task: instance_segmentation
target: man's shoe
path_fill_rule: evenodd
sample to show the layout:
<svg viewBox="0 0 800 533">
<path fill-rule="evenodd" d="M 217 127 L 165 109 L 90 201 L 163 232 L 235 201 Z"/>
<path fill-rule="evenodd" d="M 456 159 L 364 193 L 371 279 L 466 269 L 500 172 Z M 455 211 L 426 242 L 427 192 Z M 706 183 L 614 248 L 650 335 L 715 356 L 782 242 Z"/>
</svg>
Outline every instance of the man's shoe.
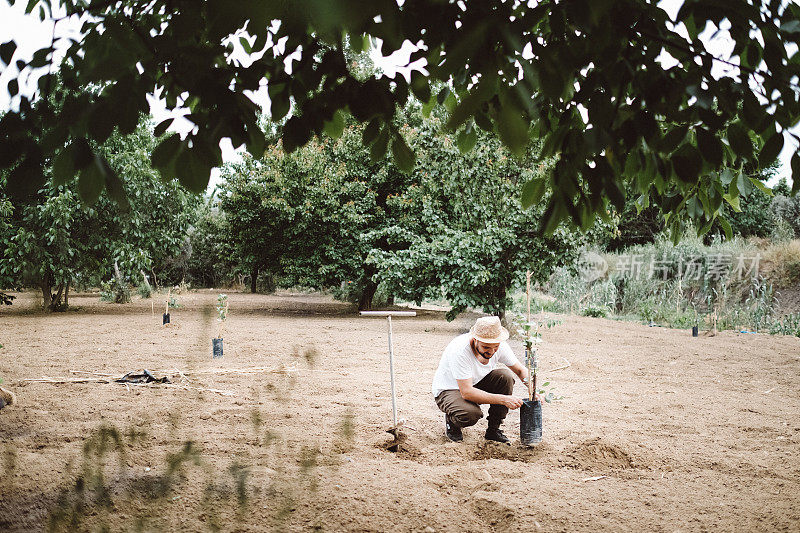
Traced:
<svg viewBox="0 0 800 533">
<path fill-rule="evenodd" d="M 453 424 L 446 415 L 445 419 L 446 427 L 446 435 L 448 439 L 454 442 L 461 442 L 463 439 L 463 435 L 460 427 Z"/>
<path fill-rule="evenodd" d="M 508 444 L 510 443 L 510 441 L 499 428 L 488 428 L 485 434 L 485 439 L 501 443 Z"/>
</svg>

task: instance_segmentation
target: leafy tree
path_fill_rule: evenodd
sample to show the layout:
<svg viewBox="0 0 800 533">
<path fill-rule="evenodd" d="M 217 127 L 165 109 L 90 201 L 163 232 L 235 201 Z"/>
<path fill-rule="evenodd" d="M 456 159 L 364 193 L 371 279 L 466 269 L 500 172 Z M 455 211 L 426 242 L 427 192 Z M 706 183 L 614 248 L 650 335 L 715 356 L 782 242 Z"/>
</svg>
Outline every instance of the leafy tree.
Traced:
<svg viewBox="0 0 800 533">
<path fill-rule="evenodd" d="M 115 170 L 88 141 L 104 142 L 115 128 L 126 134 L 134 131 L 148 94 L 161 94 L 169 109 L 187 107 L 195 129 L 185 138 L 168 135 L 152 153 L 152 164 L 168 177 L 175 175 L 193 192 L 205 189 L 211 168 L 220 164 L 219 140 L 226 138 L 260 158 L 267 143 L 258 124 L 258 109 L 246 95 L 267 79 L 272 120 L 284 119 L 294 101 L 296 111 L 281 129 L 284 149 L 290 153 L 324 131 L 339 132 L 346 112 L 380 135 L 363 139 L 375 152 L 391 151 L 398 167 L 411 172 L 416 160 L 394 118 L 412 92 L 421 102 L 446 104 L 450 113 L 446 126 L 468 140 L 475 126 L 496 132 L 503 143 L 520 156 L 531 138 L 542 141 L 542 156 L 557 158 L 551 175 L 526 188 L 522 198 L 528 206 L 548 198 L 542 221 L 549 231 L 565 218 L 586 229 L 611 201 L 621 212 L 629 182 L 642 194 L 652 194 L 675 236 L 687 218 L 703 231 L 710 228 L 723 202 L 738 200 L 743 165 L 769 164 L 783 147 L 783 133 L 800 118 L 796 79 L 800 71 L 800 5 L 776 0 L 684 0 L 674 20 L 652 0 L 595 1 L 577 0 L 530 2 L 351 1 L 300 0 L 296 2 L 153 0 L 32 0 L 26 11 L 39 9 L 43 19 L 58 5 L 69 16 L 86 16 L 81 39 L 69 43 L 63 64 L 53 66 L 53 45 L 37 51 L 29 62 L 17 60 L 21 73 L 9 81 L 8 90 L 19 106 L 0 120 L 0 165 L 9 169 L 9 191 L 37 190 L 44 182 L 49 159 L 57 155 L 60 180 L 78 174 L 82 199 L 92 204 L 103 187 L 117 182 Z M 405 40 L 423 45 L 410 59 L 425 59 L 427 74 L 415 70 L 410 77 L 359 79 L 347 69 L 346 46 L 363 51 L 370 38 L 380 38 L 385 55 L 399 49 Z M 69 88 L 97 87 L 96 92 L 67 95 L 62 107 L 32 106 L 28 97 L 18 95 L 20 78 L 34 71 L 47 73 L 40 78 L 39 99 L 49 94 L 56 70 Z M 715 58 L 699 36 L 704 29 L 726 27 L 734 43 L 731 54 Z M 7 65 L 15 60 L 16 43 L 11 40 L 0 45 L 0 59 Z M 800 186 L 800 153 L 792 156 L 795 190 Z M 233 57 L 236 47 L 254 55 L 246 65 Z M 35 142 L 42 132 L 54 125 L 46 143 Z M 731 67 L 728 73 L 711 72 L 716 64 Z M 659 62 L 665 53 L 674 58 L 675 65 Z M 434 94 L 432 84 L 445 82 L 447 86 Z M 168 120 L 156 127 L 159 134 L 169 126 Z"/>
<path fill-rule="evenodd" d="M 776 220 L 782 220 L 792 228 L 795 238 L 800 238 L 800 197 L 797 196 L 791 197 L 786 181 L 782 179 L 774 189 L 775 194 L 770 205 L 770 211 Z"/>
<path fill-rule="evenodd" d="M 224 214 L 219 208 L 217 200 L 212 197 L 199 208 L 197 217 L 189 231 L 189 240 L 192 252 L 188 260 L 187 275 L 193 286 L 218 287 L 233 280 L 236 265 L 233 245 L 230 238 L 230 231 Z"/>
<path fill-rule="evenodd" d="M 440 128 L 438 121 L 431 118 L 409 137 L 418 156 L 414 178 L 419 182 L 392 200 L 404 206 L 407 216 L 399 220 L 400 224 L 372 232 L 400 245 L 388 250 L 373 249 L 369 258 L 375 266 L 376 278 L 386 284 L 388 291 L 399 297 L 420 302 L 426 298 L 446 298 L 453 307 L 446 317 L 450 320 L 469 307 L 480 307 L 503 318 L 511 305 L 511 289 L 521 285 L 526 270 L 531 270 L 535 281 L 546 281 L 553 269 L 574 259 L 583 238 L 562 228 L 555 229 L 550 237 L 543 237 L 538 233 L 544 204 L 525 211 L 520 204 L 521 188 L 533 174 L 545 174 L 545 165 L 535 166 L 536 153 L 531 149 L 522 161 L 512 156 L 495 136 L 473 130 L 476 147 L 465 155 L 459 149 L 457 136 L 437 135 Z"/>
<path fill-rule="evenodd" d="M 261 161 L 245 157 L 242 163 L 230 166 L 225 173 L 220 204 L 228 222 L 237 257 L 251 272 L 251 289 L 255 292 L 258 273 L 263 271 L 282 285 L 300 285 L 327 289 L 348 281 L 357 289 L 359 308 L 370 308 L 378 284 L 372 279 L 376 270 L 366 260 L 371 250 L 389 245 L 375 230 L 395 224 L 396 210 L 391 199 L 412 183 L 412 177 L 401 172 L 381 155 L 374 158 L 359 149 L 363 137 L 370 134 L 365 128 L 349 124 L 338 139 L 313 142 L 291 154 L 284 154 L 279 145 L 269 147 Z"/>
<path fill-rule="evenodd" d="M 119 168 L 125 179 L 126 197 L 130 199 L 129 210 L 103 195 L 91 206 L 84 205 L 79 201 L 78 183 L 59 184 L 46 167 L 47 180 L 34 196 L 21 200 L 6 195 L 5 181 L 0 182 L 0 240 L 4 253 L 0 266 L 0 287 L 37 286 L 42 292 L 44 306 L 52 310 L 67 307 L 69 287 L 76 284 L 91 285 L 111 276 L 116 262 L 124 278 L 140 279 L 142 270 L 151 270 L 179 249 L 192 218 L 197 199 L 184 191 L 175 183 L 163 183 L 148 164 L 149 154 L 155 143 L 148 121 L 143 121 L 132 136 L 114 135 L 96 150 Z"/>
</svg>

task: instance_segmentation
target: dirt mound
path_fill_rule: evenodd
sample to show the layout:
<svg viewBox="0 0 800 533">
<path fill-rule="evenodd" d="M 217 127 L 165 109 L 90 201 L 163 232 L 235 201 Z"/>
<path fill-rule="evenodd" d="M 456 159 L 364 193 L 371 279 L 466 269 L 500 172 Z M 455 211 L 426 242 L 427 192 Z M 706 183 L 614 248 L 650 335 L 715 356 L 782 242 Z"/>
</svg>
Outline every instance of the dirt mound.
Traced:
<svg viewBox="0 0 800 533">
<path fill-rule="evenodd" d="M 402 432 L 398 432 L 397 437 L 394 436 L 384 442 L 380 443 L 378 447 L 388 452 L 390 452 L 401 458 L 408 459 L 414 459 L 420 456 L 421 454 L 418 448 L 408 442 L 408 435 Z"/>
<path fill-rule="evenodd" d="M 601 438 L 597 437 L 583 442 L 566 453 L 568 460 L 567 464 L 575 468 L 594 471 L 606 469 L 625 469 L 634 467 L 635 463 L 627 452 L 613 444 L 605 442 Z"/>
<path fill-rule="evenodd" d="M 547 444 L 541 444 L 533 448 L 502 444 L 488 441 L 478 445 L 473 456 L 473 460 L 498 459 L 530 463 L 535 462 L 547 454 Z"/>
</svg>

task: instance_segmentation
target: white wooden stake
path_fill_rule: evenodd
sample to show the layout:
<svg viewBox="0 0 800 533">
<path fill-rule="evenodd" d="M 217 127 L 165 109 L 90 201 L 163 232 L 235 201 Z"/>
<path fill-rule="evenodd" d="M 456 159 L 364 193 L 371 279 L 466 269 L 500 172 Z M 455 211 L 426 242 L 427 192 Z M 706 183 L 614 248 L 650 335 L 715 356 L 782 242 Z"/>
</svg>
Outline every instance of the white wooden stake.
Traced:
<svg viewBox="0 0 800 533">
<path fill-rule="evenodd" d="M 389 364 L 390 368 L 391 393 L 392 403 L 393 429 L 397 429 L 398 422 L 397 419 L 397 413 L 395 387 L 394 371 L 393 364 L 393 351 L 392 328 L 392 316 L 416 316 L 416 312 L 412 311 L 360 311 L 361 316 L 387 316 L 388 332 Z"/>
</svg>

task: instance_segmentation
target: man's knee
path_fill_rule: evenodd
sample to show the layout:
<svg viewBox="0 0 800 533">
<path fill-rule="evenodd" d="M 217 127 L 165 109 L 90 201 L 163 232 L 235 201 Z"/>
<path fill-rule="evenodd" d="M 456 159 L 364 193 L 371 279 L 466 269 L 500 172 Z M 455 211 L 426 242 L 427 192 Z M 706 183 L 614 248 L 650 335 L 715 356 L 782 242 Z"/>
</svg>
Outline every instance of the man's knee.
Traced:
<svg viewBox="0 0 800 533">
<path fill-rule="evenodd" d="M 497 371 L 499 374 L 498 379 L 505 391 L 504 394 L 510 394 L 513 392 L 514 382 L 514 377 L 510 370 L 506 369 L 498 369 Z"/>
<path fill-rule="evenodd" d="M 476 387 L 491 393 L 504 394 L 508 395 L 513 392 L 514 382 L 514 376 L 509 369 L 495 369 L 478 383 Z"/>
<path fill-rule="evenodd" d="M 483 416 L 482 410 L 476 405 L 466 409 L 460 409 L 451 415 L 451 420 L 456 423 L 460 427 L 468 427 L 476 424 Z"/>
</svg>

